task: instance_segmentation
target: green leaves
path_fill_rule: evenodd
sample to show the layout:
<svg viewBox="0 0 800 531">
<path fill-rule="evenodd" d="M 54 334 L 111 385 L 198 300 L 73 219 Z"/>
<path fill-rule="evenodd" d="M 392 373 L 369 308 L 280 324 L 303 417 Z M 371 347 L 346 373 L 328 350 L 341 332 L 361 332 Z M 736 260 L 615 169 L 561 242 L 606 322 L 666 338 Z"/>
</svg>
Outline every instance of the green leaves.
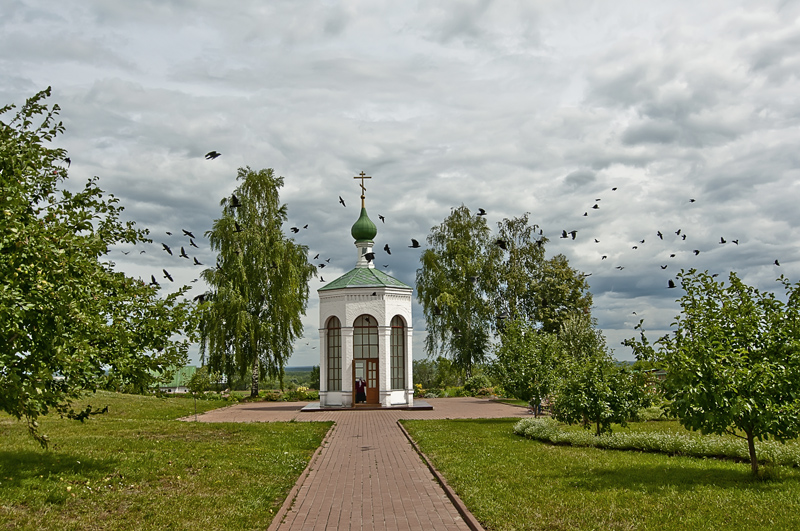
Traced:
<svg viewBox="0 0 800 531">
<path fill-rule="evenodd" d="M 202 275 L 214 291 L 202 308 L 201 355 L 207 356 L 210 367 L 230 377 L 243 376 L 250 370 L 255 370 L 253 393 L 257 393 L 257 376 L 262 373 L 282 380 L 284 366 L 291 354 L 293 341 L 302 334 L 301 316 L 306 310 L 309 291 L 308 282 L 317 270 L 307 261 L 308 248 L 283 235 L 282 224 L 287 218 L 286 205 L 280 204 L 279 190 L 283 185 L 283 178 L 275 176 L 272 169 L 256 171 L 241 167 L 236 178 L 242 182 L 234 192 L 239 201 L 236 206 L 226 198 L 220 203 L 223 208 L 222 217 L 216 220 L 207 234 L 212 248 L 218 252 L 216 267 L 205 270 Z"/>
<path fill-rule="evenodd" d="M 42 102 L 49 94 L 49 88 L 30 99 L 9 123 L 0 122 L 0 248 L 0 386 L 5 390 L 0 397 L 0 408 L 19 419 L 26 418 L 31 432 L 44 446 L 47 438 L 38 434 L 36 418 L 52 411 L 70 415 L 70 401 L 103 385 L 123 385 L 143 389 L 152 381 L 151 371 L 170 364 L 183 364 L 195 324 L 190 304 L 178 300 L 178 293 L 162 300 L 154 289 L 113 270 L 113 264 L 103 258 L 111 244 L 145 242 L 145 232 L 119 220 L 122 209 L 114 196 L 104 196 L 96 177 L 89 180 L 81 191 L 71 192 L 59 189 L 59 184 L 67 178 L 67 170 L 60 165 L 66 151 L 48 146 L 64 128 L 54 120 L 59 106 L 48 107 Z M 38 129 L 31 129 L 37 115 L 45 115 Z M 13 107 L 5 106 L 0 115 Z"/>
<path fill-rule="evenodd" d="M 649 347 L 643 334 L 640 341 L 630 340 L 625 343 L 637 350 L 662 362 L 669 372 L 663 385 L 666 398 L 671 399 L 670 410 L 688 428 L 714 434 L 731 433 L 747 439 L 748 443 L 771 437 L 781 441 L 800 435 L 800 343 L 800 299 L 797 284 L 791 284 L 784 278 L 779 279 L 785 289 L 787 302 L 780 301 L 773 293 L 765 293 L 743 283 L 734 272 L 729 275 L 728 285 L 714 280 L 708 273 L 691 270 L 678 274 L 685 293 L 679 301 L 683 312 L 675 320 L 675 332 L 656 341 L 657 350 Z M 755 474 L 758 468 L 754 447 L 751 443 L 751 465 Z"/>
</svg>

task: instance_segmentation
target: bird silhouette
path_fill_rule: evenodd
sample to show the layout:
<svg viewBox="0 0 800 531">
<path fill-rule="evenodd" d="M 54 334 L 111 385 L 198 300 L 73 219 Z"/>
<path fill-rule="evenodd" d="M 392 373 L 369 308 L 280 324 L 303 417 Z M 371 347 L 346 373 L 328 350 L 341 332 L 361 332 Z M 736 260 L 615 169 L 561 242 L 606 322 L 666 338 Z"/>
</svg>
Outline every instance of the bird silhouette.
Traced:
<svg viewBox="0 0 800 531">
<path fill-rule="evenodd" d="M 202 263 L 198 261 L 196 257 L 193 257 L 194 265 L 203 265 Z"/>
<path fill-rule="evenodd" d="M 195 237 L 192 232 L 188 231 L 184 229 L 181 229 L 184 235 L 190 237 L 190 238 L 194 238 Z"/>
<path fill-rule="evenodd" d="M 386 243 L 383 249 L 387 254 L 391 255 L 391 251 L 389 245 L 387 244 Z"/>
<path fill-rule="evenodd" d="M 170 247 L 167 245 L 163 243 L 162 244 L 163 249 L 167 252 L 172 256 L 173 254 Z"/>
<path fill-rule="evenodd" d="M 379 214 L 378 216 L 381 222 L 384 223 L 385 223 L 385 218 L 384 216 Z"/>
<path fill-rule="evenodd" d="M 233 208 L 237 208 L 241 206 L 241 204 L 238 198 L 235 194 L 231 194 L 231 207 Z"/>
<path fill-rule="evenodd" d="M 222 155 L 216 151 L 210 151 L 205 155 L 205 159 L 210 160 L 212 160 L 217 158 Z"/>
<path fill-rule="evenodd" d="M 140 253 L 140 255 L 143 254 L 147 253 L 146 252 L 145 250 L 141 250 Z"/>
<path fill-rule="evenodd" d="M 595 238 L 594 241 L 596 243 L 600 243 L 600 242 L 599 240 Z"/>
<path fill-rule="evenodd" d="M 121 250 L 122 254 L 126 255 L 126 256 L 130 254 L 131 251 L 122 251 Z"/>
<path fill-rule="evenodd" d="M 637 248 L 638 250 L 638 246 L 632 246 L 632 249 L 636 250 Z"/>
<path fill-rule="evenodd" d="M 601 260 L 603 260 L 607 259 L 607 255 L 603 255 L 601 258 Z"/>
<path fill-rule="evenodd" d="M 179 255 L 179 256 L 187 259 L 190 258 L 186 253 L 184 248 L 185 247 L 181 246 L 181 251 Z"/>
<path fill-rule="evenodd" d="M 325 260 L 326 263 L 330 263 L 331 259 L 332 258 L 329 258 Z"/>
<path fill-rule="evenodd" d="M 384 268 L 388 268 L 389 266 L 388 264 L 384 264 L 383 266 Z"/>
<path fill-rule="evenodd" d="M 170 274 L 166 269 L 162 269 L 162 270 L 164 277 L 164 278 L 168 279 L 172 282 L 174 282 L 173 278 Z"/>
<path fill-rule="evenodd" d="M 505 240 L 501 239 L 497 239 L 495 243 L 498 247 L 504 250 L 507 250 L 507 243 Z"/>
<path fill-rule="evenodd" d="M 616 269 L 621 270 L 625 269 L 624 268 L 624 266 L 616 266 Z"/>
<path fill-rule="evenodd" d="M 780 266 L 779 260 L 777 258 L 774 262 L 774 265 L 779 266 Z"/>
<path fill-rule="evenodd" d="M 154 276 L 155 275 L 151 275 L 151 280 L 150 285 L 160 286 L 160 285 L 156 280 Z"/>
<path fill-rule="evenodd" d="M 320 280 L 321 282 L 325 282 L 324 278 L 321 276 L 320 275 Z"/>
<path fill-rule="evenodd" d="M 696 256 L 700 254 L 700 250 L 695 249 L 694 251 L 693 249 L 693 252 L 695 255 Z"/>
<path fill-rule="evenodd" d="M 681 229 L 677 229 L 679 230 L 675 231 L 675 234 L 679 236 L 680 236 L 681 232 Z"/>
<path fill-rule="evenodd" d="M 586 212 L 582 215 L 585 217 L 588 216 L 588 212 Z"/>
<path fill-rule="evenodd" d="M 319 257 L 319 253 L 318 253 L 314 256 L 313 260 L 317 260 Z"/>
<path fill-rule="evenodd" d="M 408 246 L 411 248 L 419 248 L 420 246 L 419 242 L 413 238 L 411 239 L 412 245 Z"/>
<path fill-rule="evenodd" d="M 669 257 L 671 258 L 673 258 L 677 255 L 673 254 L 670 254 Z"/>
<path fill-rule="evenodd" d="M 566 229 L 562 230 L 562 234 L 561 234 L 560 238 L 564 239 L 568 238 L 568 234 L 566 230 L 564 230 Z"/>
<path fill-rule="evenodd" d="M 478 213 L 475 215 L 480 216 L 484 216 L 487 214 L 485 210 L 482 208 L 478 208 Z"/>
<path fill-rule="evenodd" d="M 694 203 L 696 200 L 692 198 L 690 199 L 689 200 L 690 203 Z"/>
<path fill-rule="evenodd" d="M 688 235 L 684 234 L 681 237 L 683 238 L 681 239 L 685 241 L 687 237 L 687 236 Z"/>
<path fill-rule="evenodd" d="M 664 265 L 660 266 L 662 270 L 667 268 L 669 266 L 667 265 Z"/>
<path fill-rule="evenodd" d="M 370 263 L 374 260 L 375 256 L 375 253 L 373 252 L 367 252 L 369 253 L 365 253 L 364 256 L 368 263 Z"/>
<path fill-rule="evenodd" d="M 165 234 L 171 236 L 173 233 L 169 231 L 164 232 L 167 233 Z"/>
<path fill-rule="evenodd" d="M 640 243 L 644 244 L 645 243 L 645 239 L 641 240 L 640 239 Z"/>
<path fill-rule="evenodd" d="M 190 238 L 190 246 L 197 248 L 199 248 L 193 240 L 193 239 Z"/>
<path fill-rule="evenodd" d="M 718 243 L 723 244 L 727 243 L 725 239 L 722 237 L 720 237 L 720 242 Z"/>
<path fill-rule="evenodd" d="M 572 238 L 573 241 L 574 239 L 575 241 L 578 230 L 573 230 L 568 233 L 569 234 L 570 234 Z"/>
<path fill-rule="evenodd" d="M 299 231 L 300 229 L 296 227 L 291 227 L 290 229 L 292 233 L 299 233 Z"/>
<path fill-rule="evenodd" d="M 341 196 L 339 196 L 338 199 L 339 199 L 339 203 L 341 203 L 343 207 L 347 207 L 346 206 L 345 202 Z"/>
<path fill-rule="evenodd" d="M 613 187 L 612 190 L 612 191 L 616 191 L 618 188 L 617 187 Z"/>
<path fill-rule="evenodd" d="M 733 243 L 737 245 L 739 244 L 739 240 L 737 239 L 735 240 L 731 240 L 732 242 Z"/>
<path fill-rule="evenodd" d="M 306 229 L 308 229 L 309 225 L 307 224 L 306 224 L 301 228 Z"/>
<path fill-rule="evenodd" d="M 68 164 L 68 169 L 71 165 L 71 161 L 70 157 L 66 157 L 62 160 Z"/>
<path fill-rule="evenodd" d="M 320 265 L 319 263 L 317 267 L 321 269 L 322 268 L 326 267 L 326 264 L 325 263 L 321 263 Z"/>
<path fill-rule="evenodd" d="M 668 288 L 676 288 L 676 286 L 673 280 L 671 279 L 669 279 L 668 282 Z"/>
<path fill-rule="evenodd" d="M 657 231 L 657 235 L 662 241 L 663 239 L 663 233 L 662 235 L 661 231 Z"/>
<path fill-rule="evenodd" d="M 593 205 L 592 209 L 598 209 L 600 208 L 598 204 L 594 204 L 596 205 Z"/>
</svg>

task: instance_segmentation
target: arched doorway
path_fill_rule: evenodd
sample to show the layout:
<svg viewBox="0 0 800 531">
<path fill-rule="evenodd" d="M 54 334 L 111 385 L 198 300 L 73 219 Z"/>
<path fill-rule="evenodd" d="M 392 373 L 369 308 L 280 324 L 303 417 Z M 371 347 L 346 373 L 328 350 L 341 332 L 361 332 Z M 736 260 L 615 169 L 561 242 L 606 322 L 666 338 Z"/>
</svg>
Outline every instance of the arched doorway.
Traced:
<svg viewBox="0 0 800 531">
<path fill-rule="evenodd" d="M 354 392 L 353 403 L 357 405 L 366 404 L 379 404 L 380 399 L 379 390 L 379 345 L 377 320 L 372 316 L 364 314 L 354 320 L 353 329 L 353 372 Z"/>
</svg>

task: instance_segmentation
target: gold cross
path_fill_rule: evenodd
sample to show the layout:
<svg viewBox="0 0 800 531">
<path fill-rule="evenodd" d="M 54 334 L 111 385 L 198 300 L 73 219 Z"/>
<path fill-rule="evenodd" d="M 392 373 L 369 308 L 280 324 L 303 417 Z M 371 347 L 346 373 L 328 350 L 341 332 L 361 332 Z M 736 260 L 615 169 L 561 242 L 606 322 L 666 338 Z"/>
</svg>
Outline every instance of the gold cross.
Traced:
<svg viewBox="0 0 800 531">
<path fill-rule="evenodd" d="M 366 176 L 364 172 L 362 171 L 359 175 L 354 177 L 354 179 L 361 179 L 360 187 L 361 187 L 362 192 L 361 196 L 362 204 L 362 208 L 364 208 L 365 204 L 365 193 L 366 189 L 364 185 L 364 179 L 371 179 L 371 176 Z"/>
</svg>

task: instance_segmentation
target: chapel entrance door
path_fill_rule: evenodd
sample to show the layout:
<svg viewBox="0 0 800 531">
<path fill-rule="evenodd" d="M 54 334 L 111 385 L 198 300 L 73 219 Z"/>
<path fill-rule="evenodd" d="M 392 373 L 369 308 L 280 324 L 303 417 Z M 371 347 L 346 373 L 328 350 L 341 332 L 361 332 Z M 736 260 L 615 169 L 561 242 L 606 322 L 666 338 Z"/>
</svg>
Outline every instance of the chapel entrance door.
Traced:
<svg viewBox="0 0 800 531">
<path fill-rule="evenodd" d="M 369 358 L 367 359 L 359 359 L 353 361 L 353 374 L 354 390 L 353 403 L 358 406 L 360 404 L 375 405 L 379 404 L 378 373 L 378 358 Z M 359 402 L 357 390 L 359 386 L 356 382 L 359 379 L 364 381 L 365 385 L 365 402 Z"/>
<path fill-rule="evenodd" d="M 376 358 L 365 359 L 366 363 L 367 380 L 366 397 L 366 404 L 379 404 L 378 373 L 378 359 Z"/>
</svg>

